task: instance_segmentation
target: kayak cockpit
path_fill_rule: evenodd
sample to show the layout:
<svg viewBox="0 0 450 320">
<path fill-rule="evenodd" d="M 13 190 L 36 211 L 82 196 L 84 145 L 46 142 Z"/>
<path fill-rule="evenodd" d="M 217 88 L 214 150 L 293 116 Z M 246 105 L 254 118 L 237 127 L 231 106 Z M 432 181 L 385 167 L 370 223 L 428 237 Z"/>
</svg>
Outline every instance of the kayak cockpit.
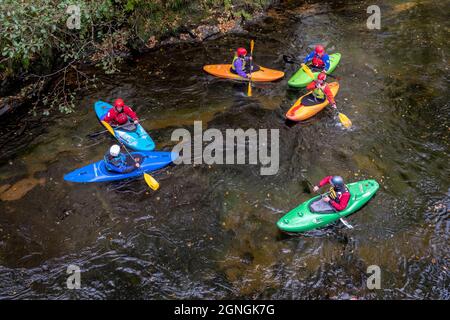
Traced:
<svg viewBox="0 0 450 320">
<path fill-rule="evenodd" d="M 308 107 L 309 106 L 315 106 L 324 102 L 325 102 L 326 98 L 322 99 L 317 99 L 319 98 L 315 97 L 313 93 L 310 93 L 301 100 L 301 104 L 304 106 Z"/>
<path fill-rule="evenodd" d="M 318 199 L 311 201 L 308 207 L 311 213 L 323 214 L 334 213 L 336 212 L 332 206 L 328 203 L 323 200 L 322 198 L 318 198 Z"/>
</svg>

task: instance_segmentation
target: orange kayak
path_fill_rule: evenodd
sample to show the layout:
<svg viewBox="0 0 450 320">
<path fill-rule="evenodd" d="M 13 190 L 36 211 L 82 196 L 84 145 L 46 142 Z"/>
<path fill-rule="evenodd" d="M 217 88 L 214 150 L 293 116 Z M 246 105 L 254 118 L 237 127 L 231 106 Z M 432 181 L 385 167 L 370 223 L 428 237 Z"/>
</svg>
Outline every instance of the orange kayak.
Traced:
<svg viewBox="0 0 450 320">
<path fill-rule="evenodd" d="M 312 90 L 306 94 L 298 99 L 295 103 L 288 111 L 286 114 L 286 118 L 290 120 L 296 121 L 300 121 L 305 120 L 313 116 L 319 112 L 326 107 L 329 103 L 326 98 L 325 101 L 318 103 L 315 100 L 312 94 Z M 328 84 L 333 95 L 335 97 L 339 89 L 339 86 L 338 82 L 333 82 Z"/>
<path fill-rule="evenodd" d="M 245 79 L 238 75 L 231 72 L 231 64 L 220 64 L 216 65 L 207 65 L 203 67 L 204 71 L 214 76 L 222 78 L 232 79 L 239 80 L 248 81 L 248 79 Z M 284 76 L 284 72 L 263 67 L 260 67 L 260 70 L 252 73 L 252 81 L 257 82 L 268 82 L 278 80 Z"/>
</svg>

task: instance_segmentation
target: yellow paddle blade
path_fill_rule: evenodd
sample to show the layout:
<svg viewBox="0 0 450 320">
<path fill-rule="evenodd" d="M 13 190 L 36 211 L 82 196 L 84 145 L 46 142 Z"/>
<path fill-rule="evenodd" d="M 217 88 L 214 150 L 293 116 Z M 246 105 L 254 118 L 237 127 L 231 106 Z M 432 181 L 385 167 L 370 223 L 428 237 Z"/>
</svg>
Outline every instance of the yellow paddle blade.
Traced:
<svg viewBox="0 0 450 320">
<path fill-rule="evenodd" d="M 252 80 L 252 70 L 250 70 L 250 77 L 248 87 L 248 96 L 251 97 L 252 95 L 252 88 L 251 84 Z M 252 56 L 254 45 L 254 40 L 251 40 L 250 45 L 251 56 Z M 250 63 L 250 66 L 252 66 L 252 63 Z"/>
<path fill-rule="evenodd" d="M 352 126 L 352 122 L 351 121 L 345 114 L 341 113 L 339 113 L 338 116 L 341 122 L 344 126 L 344 127 L 348 128 Z"/>
<path fill-rule="evenodd" d="M 144 173 L 144 178 L 148 186 L 152 189 L 156 191 L 159 187 L 159 183 L 150 175 L 146 173 Z"/>
<path fill-rule="evenodd" d="M 108 131 L 114 136 L 115 136 L 115 133 L 112 127 L 105 121 L 101 121 L 101 122 Z"/>
<path fill-rule="evenodd" d="M 301 65 L 302 68 L 312 80 L 316 80 L 315 79 L 314 75 L 308 66 L 303 63 Z"/>
</svg>

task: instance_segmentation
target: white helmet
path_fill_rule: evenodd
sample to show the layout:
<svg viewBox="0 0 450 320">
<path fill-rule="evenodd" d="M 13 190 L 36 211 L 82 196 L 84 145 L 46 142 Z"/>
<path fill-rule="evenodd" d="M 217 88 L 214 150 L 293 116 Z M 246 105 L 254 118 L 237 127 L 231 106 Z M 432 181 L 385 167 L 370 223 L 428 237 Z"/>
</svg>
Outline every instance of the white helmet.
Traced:
<svg viewBox="0 0 450 320">
<path fill-rule="evenodd" d="M 116 144 L 112 146 L 111 145 L 110 151 L 110 155 L 114 157 L 117 157 L 120 153 L 120 146 Z"/>
</svg>

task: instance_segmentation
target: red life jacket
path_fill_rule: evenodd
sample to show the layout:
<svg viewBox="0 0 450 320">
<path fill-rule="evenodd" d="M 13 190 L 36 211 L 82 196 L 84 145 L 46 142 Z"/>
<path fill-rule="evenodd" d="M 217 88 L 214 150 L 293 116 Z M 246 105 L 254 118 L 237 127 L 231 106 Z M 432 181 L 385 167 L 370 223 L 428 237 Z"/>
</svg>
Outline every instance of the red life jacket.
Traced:
<svg viewBox="0 0 450 320">
<path fill-rule="evenodd" d="M 344 185 L 344 187 L 337 189 L 339 188 L 331 187 L 331 189 L 330 187 L 329 198 L 333 200 L 337 203 L 339 204 L 341 198 L 344 193 L 349 193 L 349 191 L 346 185 Z"/>
<path fill-rule="evenodd" d="M 124 106 L 122 110 L 122 112 L 118 112 L 116 108 L 115 107 L 111 108 L 103 119 L 105 121 L 111 124 L 116 125 L 116 124 L 121 125 L 126 124 L 130 118 L 134 120 L 138 119 L 136 115 L 129 106 Z"/>
<path fill-rule="evenodd" d="M 312 64 L 317 67 L 320 67 L 321 68 L 325 66 L 325 64 L 322 59 L 315 54 L 312 60 Z"/>
<path fill-rule="evenodd" d="M 116 114 L 115 118 L 116 122 L 120 125 L 122 125 L 128 122 L 128 117 L 123 111 L 118 113 L 116 109 Z"/>
</svg>

